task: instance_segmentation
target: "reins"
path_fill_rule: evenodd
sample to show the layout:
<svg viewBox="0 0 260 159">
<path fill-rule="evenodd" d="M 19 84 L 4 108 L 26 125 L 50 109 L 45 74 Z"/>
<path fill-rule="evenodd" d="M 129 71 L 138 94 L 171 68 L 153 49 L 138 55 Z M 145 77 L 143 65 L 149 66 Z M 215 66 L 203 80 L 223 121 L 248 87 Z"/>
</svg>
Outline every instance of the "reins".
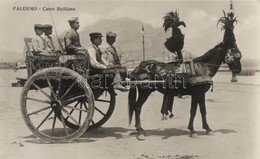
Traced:
<svg viewBox="0 0 260 159">
<path fill-rule="evenodd" d="M 199 63 L 200 63 L 210 66 L 220 67 L 222 65 L 217 65 L 208 63 L 198 62 Z"/>
</svg>

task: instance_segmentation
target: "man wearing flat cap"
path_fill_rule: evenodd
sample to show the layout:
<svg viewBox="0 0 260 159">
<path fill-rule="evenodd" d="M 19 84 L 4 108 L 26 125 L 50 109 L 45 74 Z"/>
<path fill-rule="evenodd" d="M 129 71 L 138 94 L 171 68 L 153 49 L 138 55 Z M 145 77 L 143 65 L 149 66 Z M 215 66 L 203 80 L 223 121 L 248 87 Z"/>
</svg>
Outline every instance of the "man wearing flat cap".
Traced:
<svg viewBox="0 0 260 159">
<path fill-rule="evenodd" d="M 114 75 L 113 82 L 115 90 L 116 89 L 123 91 L 128 91 L 128 89 L 127 89 L 120 84 L 121 78 L 119 73 L 120 72 L 115 69 L 113 69 L 113 66 L 108 63 L 102 56 L 102 53 L 99 47 L 102 42 L 102 40 L 101 38 L 103 37 L 101 33 L 97 32 L 94 32 L 89 34 L 90 38 L 90 40 L 92 43 L 87 49 L 88 55 L 89 53 L 90 63 L 90 67 L 92 74 L 110 74 Z"/>
<path fill-rule="evenodd" d="M 107 32 L 106 35 L 106 43 L 101 45 L 100 48 L 103 54 L 102 54 L 108 63 L 114 66 L 121 66 L 120 58 L 119 58 L 117 50 L 113 45 L 114 44 L 116 40 L 117 34 L 113 32 Z"/>
<path fill-rule="evenodd" d="M 53 55 L 57 55 L 61 53 L 61 51 L 60 50 L 56 50 L 54 43 L 51 36 L 52 32 L 52 25 L 48 24 L 45 24 L 44 27 L 44 37 L 46 45 L 46 49 L 45 50 L 49 52 L 49 53 Z"/>
<path fill-rule="evenodd" d="M 90 63 L 91 65 L 94 69 L 98 69 L 97 71 L 99 74 L 99 71 L 98 70 L 103 70 L 108 68 L 108 63 L 102 57 L 102 53 L 99 48 L 99 46 L 102 42 L 102 40 L 101 38 L 103 37 L 101 33 L 95 32 L 89 34 L 90 38 L 90 40 L 92 43 L 87 49 L 87 51 L 89 55 L 90 59 Z"/>
<path fill-rule="evenodd" d="M 109 65 L 111 65 L 111 70 L 112 68 L 116 70 L 124 77 L 126 77 L 127 73 L 127 69 L 126 68 L 121 66 L 121 64 L 117 49 L 112 45 L 115 43 L 117 35 L 116 33 L 110 31 L 106 33 L 106 43 L 103 44 L 99 47 L 102 53 L 102 57 L 106 60 Z"/>
<path fill-rule="evenodd" d="M 79 26 L 79 21 L 78 17 L 71 17 L 68 21 L 71 28 L 65 35 L 64 37 L 65 47 L 66 54 L 72 55 L 79 54 L 84 54 L 86 53 L 86 49 L 82 47 L 81 48 L 79 33 L 78 35 L 77 29 L 78 31 L 80 24 Z"/>
<path fill-rule="evenodd" d="M 35 23 L 34 28 L 36 35 L 32 40 L 32 51 L 34 55 L 49 55 L 48 51 L 46 51 L 46 44 L 45 40 L 42 36 L 44 29 L 44 25 L 40 24 L 36 24 Z"/>
</svg>

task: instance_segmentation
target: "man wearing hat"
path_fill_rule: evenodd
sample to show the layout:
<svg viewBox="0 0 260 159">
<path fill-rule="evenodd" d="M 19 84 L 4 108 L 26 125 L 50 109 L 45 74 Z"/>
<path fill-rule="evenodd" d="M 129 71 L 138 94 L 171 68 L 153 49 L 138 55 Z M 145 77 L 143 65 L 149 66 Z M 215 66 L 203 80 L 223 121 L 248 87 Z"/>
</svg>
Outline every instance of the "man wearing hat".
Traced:
<svg viewBox="0 0 260 159">
<path fill-rule="evenodd" d="M 32 40 L 32 51 L 34 55 L 49 55 L 48 51 L 46 51 L 46 44 L 45 39 L 41 36 L 43 33 L 44 29 L 44 25 L 40 24 L 36 24 L 35 23 L 34 28 L 36 35 Z"/>
<path fill-rule="evenodd" d="M 84 54 L 86 53 L 86 49 L 82 47 L 81 48 L 79 33 L 78 35 L 77 29 L 78 31 L 80 24 L 79 26 L 79 21 L 78 17 L 71 17 L 68 21 L 70 25 L 71 29 L 65 34 L 64 40 L 65 44 L 65 48 L 66 54 L 72 55 L 79 54 Z"/>
<path fill-rule="evenodd" d="M 91 71 L 92 75 L 95 74 L 110 74 L 114 75 L 113 82 L 115 90 L 116 89 L 123 91 L 128 91 L 128 89 L 124 87 L 120 84 L 121 80 L 121 78 L 119 73 L 120 72 L 115 69 L 113 69 L 113 66 L 108 63 L 103 57 L 102 59 L 102 53 L 99 47 L 102 42 L 102 34 L 98 32 L 94 32 L 89 34 L 90 38 L 90 40 L 92 43 L 87 49 L 88 55 L 89 53 Z"/>
<path fill-rule="evenodd" d="M 112 32 L 107 32 L 106 35 L 106 43 L 101 45 L 100 48 L 102 52 L 104 57 L 108 63 L 114 66 L 118 66 L 120 67 L 121 65 L 120 58 L 119 58 L 117 50 L 113 45 L 115 43 L 117 34 Z"/>
<path fill-rule="evenodd" d="M 104 60 L 106 59 L 102 58 L 102 53 L 100 49 L 99 50 L 99 46 L 102 42 L 102 37 L 103 37 L 101 33 L 97 32 L 94 32 L 89 34 L 90 38 L 90 40 L 92 43 L 87 49 L 88 55 L 89 53 L 91 68 L 92 66 L 95 71 L 95 73 L 101 73 L 102 71 L 103 70 L 108 68 L 108 63 Z"/>
<path fill-rule="evenodd" d="M 56 50 L 54 43 L 51 36 L 50 36 L 52 33 L 52 25 L 48 24 L 45 24 L 44 27 L 44 37 L 46 45 L 46 49 L 44 49 L 50 53 L 50 54 L 57 55 L 58 53 L 62 53 L 61 52 L 60 50 Z"/>
<path fill-rule="evenodd" d="M 111 67 L 116 70 L 122 75 L 126 78 L 127 70 L 126 68 L 121 66 L 120 58 L 119 58 L 117 50 L 113 45 L 114 44 L 116 40 L 117 34 L 113 32 L 107 32 L 106 35 L 106 43 L 101 45 L 100 47 L 99 47 L 102 53 L 103 58 L 104 58 Z"/>
</svg>

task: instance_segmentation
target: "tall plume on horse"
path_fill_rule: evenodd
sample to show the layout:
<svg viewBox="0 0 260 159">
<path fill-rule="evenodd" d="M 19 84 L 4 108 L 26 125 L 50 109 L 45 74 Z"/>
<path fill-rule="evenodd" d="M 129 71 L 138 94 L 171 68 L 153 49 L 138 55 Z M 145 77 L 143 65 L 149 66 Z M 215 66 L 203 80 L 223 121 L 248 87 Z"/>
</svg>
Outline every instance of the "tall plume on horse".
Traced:
<svg viewBox="0 0 260 159">
<path fill-rule="evenodd" d="M 232 10 L 226 14 L 224 10 L 223 11 L 224 16 L 220 18 L 217 24 L 218 25 L 219 23 L 222 24 L 221 30 L 223 30 L 225 31 L 223 39 L 223 43 L 228 46 L 233 48 L 234 49 L 230 49 L 229 53 L 226 59 L 225 58 L 225 63 L 229 64 L 229 66 L 233 73 L 237 74 L 237 73 L 241 72 L 242 68 L 241 66 L 240 59 L 242 57 L 241 53 L 234 55 L 238 58 L 235 58 L 232 63 L 231 61 L 230 63 L 230 58 L 231 60 L 233 59 L 228 57 L 230 56 L 229 54 L 233 52 L 240 52 L 238 48 L 235 46 L 233 46 L 234 44 L 236 45 L 236 39 L 233 31 L 234 29 L 234 23 L 236 23 L 238 22 L 237 17 L 234 16 L 234 12 Z"/>
<path fill-rule="evenodd" d="M 182 56 L 181 51 L 183 49 L 184 43 L 184 36 L 181 31 L 178 27 L 182 25 L 182 26 L 186 27 L 186 24 L 182 21 L 180 21 L 180 19 L 178 11 L 172 12 L 172 11 L 168 13 L 163 17 L 164 21 L 163 26 L 166 33 L 171 27 L 172 31 L 172 36 L 166 40 L 165 44 L 164 42 L 166 48 L 171 52 L 173 53 L 177 53 L 179 59 L 182 60 Z"/>
<path fill-rule="evenodd" d="M 223 39 L 223 43 L 226 44 L 234 44 L 236 41 L 235 36 L 233 32 L 234 28 L 234 23 L 237 23 L 238 22 L 237 17 L 234 17 L 234 13 L 232 12 L 230 12 L 226 14 L 224 10 L 223 11 L 224 16 L 220 18 L 217 24 L 217 26 L 220 22 L 222 25 L 221 30 L 225 30 L 224 36 Z"/>
</svg>

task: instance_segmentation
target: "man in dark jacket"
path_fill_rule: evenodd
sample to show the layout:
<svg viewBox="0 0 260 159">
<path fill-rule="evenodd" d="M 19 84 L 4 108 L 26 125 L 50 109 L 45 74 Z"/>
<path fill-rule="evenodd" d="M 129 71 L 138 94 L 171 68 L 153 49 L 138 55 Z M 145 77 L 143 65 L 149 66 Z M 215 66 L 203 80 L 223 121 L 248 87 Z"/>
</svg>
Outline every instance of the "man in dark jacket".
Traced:
<svg viewBox="0 0 260 159">
<path fill-rule="evenodd" d="M 79 33 L 78 35 L 77 29 L 78 31 L 80 24 L 79 26 L 79 21 L 78 17 L 71 17 L 68 21 L 70 25 L 71 29 L 66 33 L 64 38 L 65 48 L 66 54 L 71 55 L 80 54 L 84 54 L 86 53 L 86 49 L 82 47 L 81 48 Z"/>
</svg>

